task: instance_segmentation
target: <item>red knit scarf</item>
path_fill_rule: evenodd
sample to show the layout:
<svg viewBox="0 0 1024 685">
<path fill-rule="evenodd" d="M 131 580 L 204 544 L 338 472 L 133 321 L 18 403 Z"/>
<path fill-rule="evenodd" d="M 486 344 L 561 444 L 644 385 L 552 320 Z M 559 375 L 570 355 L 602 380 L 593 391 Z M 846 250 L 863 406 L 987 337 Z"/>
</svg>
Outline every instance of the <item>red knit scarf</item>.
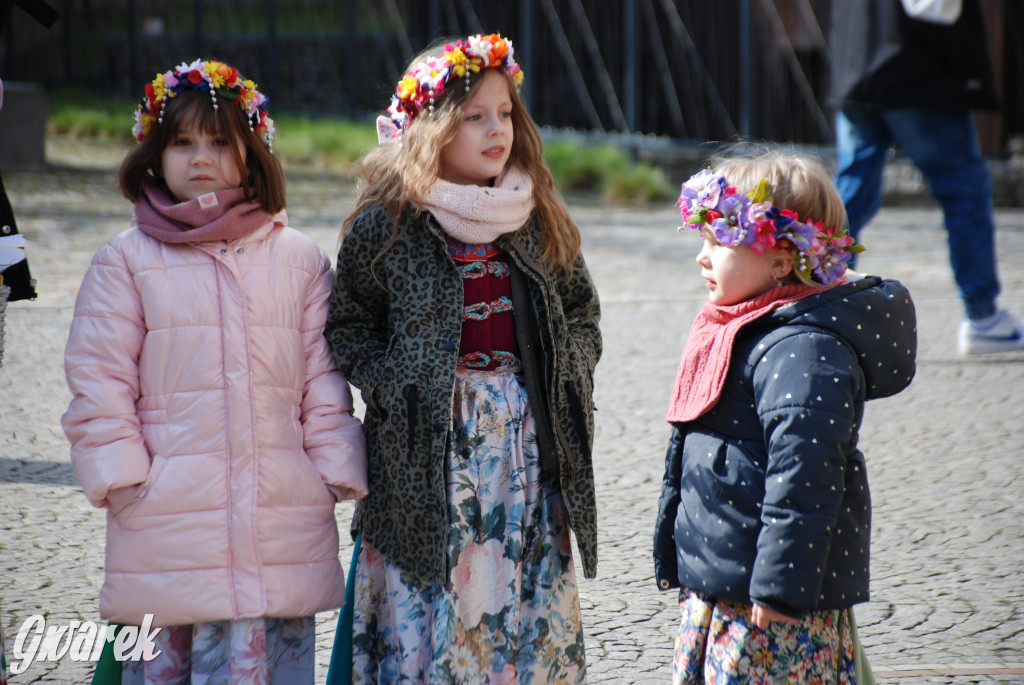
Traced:
<svg viewBox="0 0 1024 685">
<path fill-rule="evenodd" d="M 734 305 L 720 306 L 707 302 L 696 317 L 686 341 L 672 394 L 666 419 L 669 423 L 690 421 L 704 414 L 716 404 L 721 394 L 729 368 L 734 340 L 742 327 L 784 305 L 795 302 L 822 291 L 822 289 L 803 285 L 786 285 L 773 288 L 759 296 Z"/>
<path fill-rule="evenodd" d="M 186 202 L 179 203 L 163 188 L 154 183 L 147 182 L 142 185 L 143 194 L 135 205 L 135 223 L 145 233 L 166 243 L 197 243 L 233 240 L 247 236 L 271 221 L 272 217 L 255 199 L 245 200 L 243 188 L 233 188 L 206 194 Z"/>
</svg>

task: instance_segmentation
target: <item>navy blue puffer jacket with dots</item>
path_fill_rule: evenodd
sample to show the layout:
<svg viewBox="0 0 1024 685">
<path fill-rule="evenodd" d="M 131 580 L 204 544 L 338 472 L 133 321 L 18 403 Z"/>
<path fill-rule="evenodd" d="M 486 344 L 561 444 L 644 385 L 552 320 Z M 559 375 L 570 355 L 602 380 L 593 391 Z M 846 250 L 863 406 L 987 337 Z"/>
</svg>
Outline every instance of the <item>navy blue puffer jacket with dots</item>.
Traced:
<svg viewBox="0 0 1024 685">
<path fill-rule="evenodd" d="M 909 385 L 915 373 L 916 317 L 910 294 L 899 282 L 866 276 L 783 307 L 745 326 L 737 335 L 725 387 L 715 407 L 694 421 L 672 425 L 654 543 L 656 578 L 661 589 L 683 586 L 722 599 L 744 602 L 753 600 L 794 617 L 809 610 L 840 609 L 868 600 L 871 504 L 864 456 L 857 447 L 865 400 L 895 395 Z"/>
</svg>

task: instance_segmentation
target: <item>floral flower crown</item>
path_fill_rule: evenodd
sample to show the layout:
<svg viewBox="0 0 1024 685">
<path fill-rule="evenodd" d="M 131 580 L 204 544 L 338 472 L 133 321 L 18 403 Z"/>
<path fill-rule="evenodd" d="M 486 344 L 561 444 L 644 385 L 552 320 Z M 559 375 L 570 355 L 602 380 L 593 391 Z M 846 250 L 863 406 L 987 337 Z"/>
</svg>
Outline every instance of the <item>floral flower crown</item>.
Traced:
<svg viewBox="0 0 1024 685">
<path fill-rule="evenodd" d="M 272 150 L 274 123 L 265 110 L 266 97 L 256 89 L 256 84 L 250 80 L 243 79 L 236 69 L 221 62 L 196 60 L 190 64 L 183 63 L 173 69 L 157 76 L 146 88 L 146 93 L 134 115 L 135 121 L 132 131 L 138 141 L 142 141 L 152 130 L 155 125 L 163 122 L 164 111 L 169 100 L 189 88 L 210 93 L 213 108 L 218 109 L 217 96 L 235 100 L 247 116 L 250 126 Z"/>
<path fill-rule="evenodd" d="M 687 227 L 699 229 L 707 223 L 719 244 L 728 247 L 749 247 L 759 255 L 765 248 L 793 251 L 794 269 L 805 281 L 815 281 L 827 285 L 841 278 L 847 270 L 847 263 L 853 254 L 863 251 L 863 245 L 856 245 L 845 229 L 825 226 L 810 219 L 803 223 L 796 212 L 771 205 L 771 189 L 763 178 L 748 195 L 738 193 L 735 187 L 728 185 L 724 177 L 705 169 L 694 175 L 683 184 L 678 204 L 683 218 Z"/>
<path fill-rule="evenodd" d="M 465 89 L 470 90 L 470 73 L 479 73 L 482 69 L 501 67 L 517 88 L 522 84 L 523 72 L 513 57 L 514 51 L 511 41 L 496 33 L 487 35 L 477 34 L 451 44 L 445 44 L 441 57 L 431 57 L 412 66 L 399 82 L 388 110 L 389 117 L 378 117 L 378 135 L 382 143 L 396 138 L 409 127 L 415 117 L 426 108 L 431 115 L 436 100 L 444 95 L 447 84 L 453 76 L 465 78 Z"/>
</svg>

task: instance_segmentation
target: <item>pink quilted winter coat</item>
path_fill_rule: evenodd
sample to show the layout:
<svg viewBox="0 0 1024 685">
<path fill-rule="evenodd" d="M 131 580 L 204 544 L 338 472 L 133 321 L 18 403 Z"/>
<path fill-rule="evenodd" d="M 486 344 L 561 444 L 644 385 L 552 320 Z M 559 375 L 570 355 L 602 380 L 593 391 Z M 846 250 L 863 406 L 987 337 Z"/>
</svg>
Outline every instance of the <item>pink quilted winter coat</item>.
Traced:
<svg viewBox="0 0 1024 685">
<path fill-rule="evenodd" d="M 138 625 L 148 612 L 158 626 L 265 616 L 306 616 L 343 605 L 344 577 L 338 558 L 338 535 L 334 512 L 336 500 L 361 498 L 367 491 L 365 443 L 346 380 L 336 369 L 322 333 L 332 281 L 329 259 L 308 237 L 287 226 L 285 213 L 241 240 L 190 245 L 164 243 L 132 227 L 98 250 L 79 290 L 64 362 L 73 398 L 62 422 L 71 443 L 71 460 L 85 494 L 95 506 L 107 507 L 106 574 L 100 597 L 100 614 L 108 620 Z"/>
</svg>

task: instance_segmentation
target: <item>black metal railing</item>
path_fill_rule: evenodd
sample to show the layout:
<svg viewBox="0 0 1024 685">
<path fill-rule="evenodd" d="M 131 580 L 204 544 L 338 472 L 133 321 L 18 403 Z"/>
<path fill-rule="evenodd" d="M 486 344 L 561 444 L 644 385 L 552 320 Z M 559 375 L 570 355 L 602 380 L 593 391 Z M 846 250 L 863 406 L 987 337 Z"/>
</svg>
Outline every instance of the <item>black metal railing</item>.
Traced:
<svg viewBox="0 0 1024 685">
<path fill-rule="evenodd" d="M 527 0 L 481 3 L 464 0 L 287 0 L 50 0 L 64 15 L 49 32 L 25 17 L 12 17 L 0 54 L 4 79 L 40 81 L 49 87 L 75 85 L 116 94 L 136 94 L 156 72 L 201 56 L 223 58 L 260 83 L 279 109 L 361 117 L 382 111 L 401 72 L 413 55 L 439 37 L 498 31 L 511 38 L 527 77 L 523 89 L 536 121 L 552 127 L 662 136 L 681 141 L 727 140 L 739 137 L 809 144 L 832 143 L 832 114 L 827 107 L 829 0 L 719 0 L 699 3 L 686 0 Z M 1021 61 L 1020 48 L 1011 45 L 1005 59 L 1011 67 Z M 1011 132 L 1019 113 L 1003 112 Z M 1010 24 L 1024 14 L 1007 4 Z M 1019 97 L 1009 98 L 1021 110 Z M 1020 73 L 1019 65 L 1006 80 Z"/>
</svg>

